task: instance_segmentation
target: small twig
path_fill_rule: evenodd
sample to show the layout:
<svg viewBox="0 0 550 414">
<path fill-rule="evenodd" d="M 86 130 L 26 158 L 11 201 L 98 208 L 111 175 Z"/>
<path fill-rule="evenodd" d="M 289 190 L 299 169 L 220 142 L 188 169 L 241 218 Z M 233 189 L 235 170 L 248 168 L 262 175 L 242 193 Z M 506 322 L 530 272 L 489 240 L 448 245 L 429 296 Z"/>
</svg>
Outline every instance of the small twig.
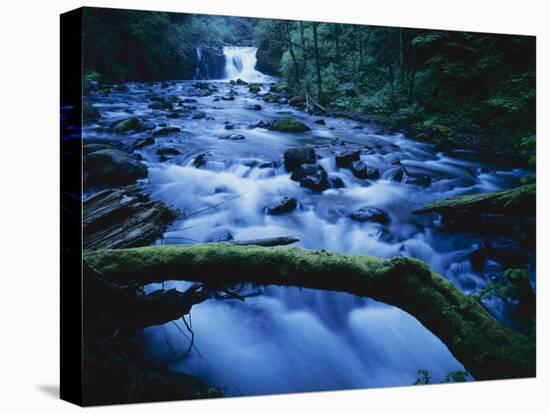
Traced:
<svg viewBox="0 0 550 414">
<path fill-rule="evenodd" d="M 197 210 L 183 217 L 186 219 L 193 216 L 218 207 L 226 203 L 234 200 L 246 194 L 246 192 L 237 195 L 221 202 L 203 209 Z"/>
</svg>

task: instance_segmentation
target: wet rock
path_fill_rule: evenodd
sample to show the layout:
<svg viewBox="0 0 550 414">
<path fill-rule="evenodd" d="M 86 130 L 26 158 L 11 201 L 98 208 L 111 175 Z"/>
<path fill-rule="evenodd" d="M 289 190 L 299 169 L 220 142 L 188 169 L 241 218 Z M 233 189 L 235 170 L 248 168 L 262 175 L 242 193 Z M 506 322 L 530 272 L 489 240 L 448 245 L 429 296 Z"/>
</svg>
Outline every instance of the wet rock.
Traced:
<svg viewBox="0 0 550 414">
<path fill-rule="evenodd" d="M 156 152 L 157 155 L 165 155 L 163 156 L 172 155 L 180 155 L 181 153 L 178 149 L 171 147 L 162 147 L 164 148 L 159 148 Z"/>
<path fill-rule="evenodd" d="M 224 101 L 234 101 L 235 99 L 235 97 L 233 96 L 222 96 L 220 99 Z"/>
<path fill-rule="evenodd" d="M 270 162 L 266 162 L 258 164 L 258 168 L 264 169 L 267 168 L 278 168 L 279 164 L 277 161 L 268 161 Z"/>
<path fill-rule="evenodd" d="M 336 188 L 336 189 L 340 188 L 344 188 L 346 187 L 344 181 L 339 177 L 329 177 L 331 188 Z"/>
<path fill-rule="evenodd" d="M 240 85 L 248 85 L 248 83 L 239 78 L 235 81 L 235 84 Z"/>
<path fill-rule="evenodd" d="M 152 135 L 153 137 L 164 136 L 176 133 L 181 131 L 182 130 L 178 127 L 164 127 L 153 132 Z"/>
<path fill-rule="evenodd" d="M 362 223 L 371 221 L 372 222 L 376 222 L 382 224 L 387 224 L 390 220 L 388 214 L 384 210 L 374 207 L 369 206 L 365 206 L 354 212 L 349 216 L 351 220 L 357 221 Z"/>
<path fill-rule="evenodd" d="M 288 102 L 288 100 L 286 98 L 282 97 L 280 98 L 278 98 L 276 102 L 279 104 L 287 104 Z"/>
<path fill-rule="evenodd" d="M 101 117 L 99 110 L 92 105 L 90 104 L 84 103 L 82 108 L 82 112 L 83 120 L 85 123 L 89 123 L 98 121 Z"/>
<path fill-rule="evenodd" d="M 197 99 L 191 98 L 186 98 L 182 100 L 183 103 L 187 103 L 188 104 L 193 103 L 197 103 Z"/>
<path fill-rule="evenodd" d="M 285 169 L 290 172 L 295 170 L 297 168 L 302 164 L 314 164 L 316 161 L 316 155 L 314 149 L 310 147 L 303 147 L 301 148 L 292 148 L 285 151 L 284 155 L 284 159 Z"/>
<path fill-rule="evenodd" d="M 273 103 L 277 102 L 279 98 L 275 95 L 271 93 L 266 93 L 261 96 L 264 102 L 269 103 Z"/>
<path fill-rule="evenodd" d="M 86 187 L 98 185 L 113 186 L 123 185 L 132 183 L 139 179 L 147 178 L 147 167 L 134 159 L 127 153 L 119 150 L 107 149 L 102 150 L 93 152 L 84 157 L 84 183 Z"/>
<path fill-rule="evenodd" d="M 345 151 L 340 153 L 335 157 L 336 165 L 337 167 L 342 168 L 346 168 L 350 167 L 351 163 L 354 161 L 359 161 L 360 159 L 360 151 L 356 150 L 357 151 Z"/>
<path fill-rule="evenodd" d="M 192 119 L 202 119 L 206 118 L 206 114 L 203 112 L 197 112 L 192 115 Z"/>
<path fill-rule="evenodd" d="M 134 142 L 133 147 L 137 149 L 141 149 L 147 146 L 149 146 L 155 144 L 155 140 L 151 137 L 147 137 L 147 138 L 138 139 L 135 141 Z"/>
<path fill-rule="evenodd" d="M 167 110 L 172 111 L 173 109 L 173 104 L 170 102 L 166 100 L 161 100 L 163 101 L 157 101 L 150 104 L 148 106 L 149 109 L 160 110 Z"/>
<path fill-rule="evenodd" d="M 196 89 L 206 90 L 210 90 L 210 86 L 209 83 L 205 82 L 195 82 L 194 84 L 193 82 L 193 87 L 198 88 Z"/>
<path fill-rule="evenodd" d="M 475 270 L 482 270 L 485 266 L 485 261 L 488 259 L 496 261 L 504 267 L 508 268 L 523 267 L 527 259 L 527 254 L 520 243 L 509 237 L 504 237 L 485 238 L 480 244 L 479 248 L 473 251 L 469 254 L 469 258 Z"/>
<path fill-rule="evenodd" d="M 292 118 L 287 118 L 283 119 L 280 119 L 272 121 L 269 126 L 269 129 L 276 131 L 288 133 L 305 132 L 311 130 L 308 126 L 302 122 Z"/>
<path fill-rule="evenodd" d="M 315 124 L 322 125 L 326 125 L 326 123 L 324 119 L 317 119 L 315 122 Z"/>
<path fill-rule="evenodd" d="M 171 113 L 167 115 L 168 118 L 175 119 L 180 118 L 182 114 L 181 111 L 172 111 Z"/>
<path fill-rule="evenodd" d="M 229 229 L 225 228 L 217 228 L 211 232 L 205 237 L 203 241 L 207 243 L 215 243 L 231 241 L 235 238 L 233 234 Z"/>
<path fill-rule="evenodd" d="M 150 129 L 150 126 L 146 124 L 138 118 L 132 117 L 131 118 L 127 118 L 113 122 L 110 127 L 110 130 L 117 133 L 140 132 Z"/>
<path fill-rule="evenodd" d="M 266 207 L 268 213 L 273 215 L 286 213 L 292 211 L 297 208 L 297 199 L 290 197 L 284 196 L 280 197 L 276 200 L 270 205 Z"/>
<path fill-rule="evenodd" d="M 200 154 L 194 159 L 193 164 L 196 168 L 199 168 L 206 164 L 207 160 L 206 158 L 206 154 L 202 153 L 204 154 Z"/>
<path fill-rule="evenodd" d="M 252 84 L 249 88 L 249 92 L 252 93 L 256 94 L 260 92 L 261 90 L 260 86 L 259 85 Z"/>
<path fill-rule="evenodd" d="M 328 175 L 322 166 L 318 165 L 306 165 L 302 164 L 296 169 L 294 171 L 291 176 L 292 180 L 300 182 L 300 186 L 310 189 L 314 191 L 320 192 L 330 188 L 330 183 L 328 179 Z"/>
<path fill-rule="evenodd" d="M 250 104 L 245 106 L 245 109 L 258 111 L 262 110 L 262 106 L 259 104 Z"/>
<path fill-rule="evenodd" d="M 235 125 L 231 123 L 229 123 L 229 122 L 225 124 L 224 128 L 227 130 L 233 130 L 235 127 Z"/>
<path fill-rule="evenodd" d="M 219 136 L 218 139 L 223 140 L 230 140 L 234 141 L 247 139 L 244 136 L 240 134 L 228 134 L 226 135 Z"/>
<path fill-rule="evenodd" d="M 363 179 L 376 179 L 380 177 L 380 171 L 376 168 L 370 168 L 362 161 L 353 161 L 351 164 L 350 169 L 355 177 Z"/>
<path fill-rule="evenodd" d="M 142 161 L 143 160 L 143 156 L 141 154 L 137 153 L 133 154 L 132 153 L 132 158 L 138 161 Z"/>
<path fill-rule="evenodd" d="M 390 173 L 390 179 L 393 181 L 402 182 L 406 176 L 406 172 L 404 168 L 403 167 L 399 167 Z"/>
<path fill-rule="evenodd" d="M 98 151 L 106 149 L 111 149 L 111 146 L 108 144 L 103 144 L 95 143 L 93 144 L 88 144 L 83 146 L 83 155 L 85 155 Z"/>
</svg>

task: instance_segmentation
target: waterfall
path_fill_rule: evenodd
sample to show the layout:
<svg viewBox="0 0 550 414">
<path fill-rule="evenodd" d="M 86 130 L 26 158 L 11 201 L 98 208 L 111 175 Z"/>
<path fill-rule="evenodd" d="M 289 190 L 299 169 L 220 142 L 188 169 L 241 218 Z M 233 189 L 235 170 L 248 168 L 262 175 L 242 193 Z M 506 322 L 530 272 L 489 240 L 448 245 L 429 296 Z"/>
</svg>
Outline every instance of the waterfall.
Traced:
<svg viewBox="0 0 550 414">
<path fill-rule="evenodd" d="M 257 48 L 251 47 L 225 46 L 223 50 L 225 58 L 225 78 L 229 80 L 235 80 L 239 78 L 247 82 L 259 82 L 268 81 L 270 78 L 255 69 L 257 60 L 256 56 Z"/>
</svg>

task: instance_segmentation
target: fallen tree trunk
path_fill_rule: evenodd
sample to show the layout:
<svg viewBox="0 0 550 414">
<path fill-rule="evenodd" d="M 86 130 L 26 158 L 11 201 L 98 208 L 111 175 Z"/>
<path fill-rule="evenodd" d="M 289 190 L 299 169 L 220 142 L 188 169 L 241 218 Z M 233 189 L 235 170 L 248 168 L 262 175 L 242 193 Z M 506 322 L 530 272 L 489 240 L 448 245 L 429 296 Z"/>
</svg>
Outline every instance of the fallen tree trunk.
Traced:
<svg viewBox="0 0 550 414">
<path fill-rule="evenodd" d="M 177 319 L 189 313 L 193 305 L 200 303 L 207 299 L 207 294 L 199 284 L 193 284 L 184 292 L 180 292 L 174 289 L 166 290 L 158 290 L 146 295 L 133 282 L 129 281 L 121 285 L 104 279 L 103 275 L 85 263 L 83 275 L 83 320 L 85 325 L 84 336 L 85 342 L 92 344 L 109 338 L 118 333 L 125 333 L 137 331 L 152 325 L 160 325 Z"/>
<path fill-rule="evenodd" d="M 260 246 L 264 247 L 283 246 L 295 243 L 299 241 L 299 239 L 295 237 L 290 236 L 288 237 L 279 237 L 259 239 L 230 241 L 229 243 L 240 246 Z"/>
<path fill-rule="evenodd" d="M 412 211 L 413 214 L 437 213 L 442 214 L 476 214 L 499 215 L 509 217 L 534 217 L 536 212 L 536 188 L 535 184 L 530 184 L 508 190 L 471 195 L 467 195 L 449 198 L 429 204 L 422 208 Z"/>
<path fill-rule="evenodd" d="M 237 246 L 229 244 L 198 244 L 190 246 L 156 246 L 117 250 L 104 250 L 85 253 L 85 260 L 98 269 L 111 281 L 117 283 L 126 283 L 133 280 L 140 284 L 145 284 L 167 280 L 185 280 L 219 284 L 252 283 L 258 285 L 280 285 L 348 292 L 358 296 L 369 297 L 399 307 L 412 315 L 444 342 L 456 358 L 479 380 L 530 377 L 535 375 L 535 344 L 527 338 L 508 329 L 495 320 L 476 299 L 463 294 L 451 283 L 418 260 L 401 257 L 390 259 L 379 259 L 368 256 L 332 253 L 324 251 L 310 251 L 299 248 L 279 247 L 268 248 L 252 246 Z"/>
<path fill-rule="evenodd" d="M 161 201 L 152 201 L 139 185 L 132 185 L 124 187 L 102 191 L 85 200 L 83 204 L 83 221 L 84 249 L 115 248 L 122 248 L 148 245 L 156 239 L 161 237 L 166 229 L 178 216 L 179 212 L 167 206 Z"/>
</svg>

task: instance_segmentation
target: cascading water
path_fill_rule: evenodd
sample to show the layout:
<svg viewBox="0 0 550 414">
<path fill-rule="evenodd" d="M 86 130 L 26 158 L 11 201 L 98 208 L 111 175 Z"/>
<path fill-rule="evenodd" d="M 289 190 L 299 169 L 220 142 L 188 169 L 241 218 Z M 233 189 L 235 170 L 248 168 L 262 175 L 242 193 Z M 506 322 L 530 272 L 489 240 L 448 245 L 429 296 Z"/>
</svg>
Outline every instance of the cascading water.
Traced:
<svg viewBox="0 0 550 414">
<path fill-rule="evenodd" d="M 271 78 L 258 71 L 255 68 L 257 62 L 256 53 L 258 48 L 251 47 L 224 46 L 223 51 L 225 58 L 225 78 L 229 80 L 234 80 L 241 79 L 247 82 L 262 82 L 269 81 Z"/>
</svg>

